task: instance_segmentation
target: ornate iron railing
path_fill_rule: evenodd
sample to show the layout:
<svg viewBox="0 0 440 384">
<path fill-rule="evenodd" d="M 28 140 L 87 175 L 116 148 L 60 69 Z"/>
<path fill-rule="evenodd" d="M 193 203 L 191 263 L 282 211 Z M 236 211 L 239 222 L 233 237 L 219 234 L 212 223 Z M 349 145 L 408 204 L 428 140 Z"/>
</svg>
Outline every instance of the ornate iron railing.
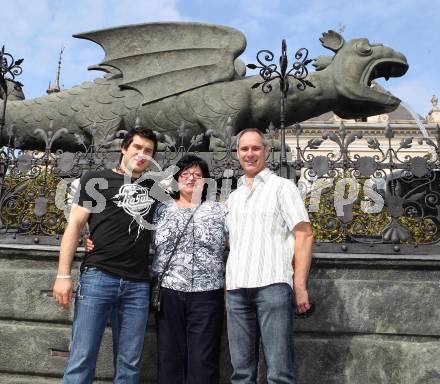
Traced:
<svg viewBox="0 0 440 384">
<path fill-rule="evenodd" d="M 394 132 L 390 125 L 385 126 L 382 141 L 380 137 L 363 137 L 363 133 L 359 131 L 348 132 L 342 121 L 338 130 L 323 132 L 322 136 L 310 139 L 301 149 L 300 141 L 303 129 L 298 123 L 293 129 L 293 134 L 296 138 L 296 155 L 290 166 L 302 173 L 302 179 L 308 186 L 308 195 L 306 200 L 315 231 L 315 235 L 324 246 L 326 242 L 340 244 L 340 250 L 370 253 L 409 251 L 413 253 L 428 253 L 437 252 L 435 245 L 439 240 L 440 206 L 440 149 L 440 129 L 437 125 L 435 141 L 420 136 L 416 144 L 424 146 L 425 152 L 417 156 L 411 156 L 407 153 L 412 150 L 415 141 L 413 137 L 402 138 L 398 146 L 393 145 Z M 338 149 L 322 155 L 313 152 L 329 142 Z M 368 150 L 368 156 L 358 154 L 360 147 L 364 153 Z M 323 250 L 332 248 L 322 246 Z"/>
<path fill-rule="evenodd" d="M 434 253 L 439 240 L 440 210 L 440 127 L 437 127 L 436 139 L 421 138 L 417 141 L 431 149 L 424 155 L 411 157 L 406 154 L 414 144 L 414 138 L 403 138 L 397 148 L 392 145 L 394 133 L 390 126 L 385 127 L 383 141 L 376 137 L 364 137 L 360 131 L 349 131 L 342 122 L 339 129 L 328 131 L 302 145 L 303 129 L 299 123 L 290 129 L 296 143 L 286 164 L 303 194 L 314 228 L 316 249 L 327 252 L 344 251 L 367 253 L 396 252 Z M 110 142 L 86 145 L 82 137 L 76 137 L 84 146 L 84 151 L 75 153 L 59 151 L 52 153 L 50 148 L 59 136 L 66 133 L 65 129 L 50 131 L 47 135 L 44 131 L 36 130 L 46 140 L 45 152 L 22 151 L 13 144 L 13 129 L 9 128 L 10 143 L 2 149 L 0 159 L 1 174 L 0 215 L 0 242 L 57 244 L 65 226 L 68 208 L 69 184 L 86 170 L 110 168 L 119 162 L 119 152 L 107 149 Z M 203 152 L 197 153 L 209 163 L 212 178 L 217 182 L 217 199 L 226 200 L 229 193 L 235 188 L 237 179 L 241 174 L 240 166 L 235 153 L 235 137 L 231 136 L 232 128 L 228 128 L 224 152 Z M 180 143 L 169 141 L 162 144 L 163 151 L 158 153 L 154 167 L 165 170 L 187 152 L 195 153 L 203 137 L 193 136 L 190 147 L 186 148 Z M 277 131 L 272 125 L 266 134 L 272 149 L 266 162 L 273 171 L 279 172 L 282 166 L 278 152 Z M 336 150 L 322 154 L 317 152 L 330 142 Z M 361 144 L 372 153 L 368 156 L 362 156 L 357 153 Z M 187 134 L 183 126 L 179 134 L 183 144 Z"/>
</svg>

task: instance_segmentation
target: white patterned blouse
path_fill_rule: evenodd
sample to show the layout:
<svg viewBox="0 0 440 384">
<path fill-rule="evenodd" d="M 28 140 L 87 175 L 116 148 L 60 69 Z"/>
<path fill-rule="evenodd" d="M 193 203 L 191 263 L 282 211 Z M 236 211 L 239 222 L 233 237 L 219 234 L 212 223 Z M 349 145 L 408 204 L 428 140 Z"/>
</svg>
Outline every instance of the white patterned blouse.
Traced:
<svg viewBox="0 0 440 384">
<path fill-rule="evenodd" d="M 220 289 L 224 287 L 225 262 L 224 258 L 225 244 L 227 233 L 225 222 L 226 214 L 226 209 L 223 204 L 211 201 L 204 201 L 191 219 L 191 215 L 194 208 L 178 208 L 173 200 L 162 204 L 157 207 L 154 220 L 156 227 L 153 244 L 157 250 L 153 264 L 153 273 L 157 275 L 162 272 L 169 257 L 172 256 L 171 261 L 162 281 L 162 287 L 185 292 L 196 292 Z M 175 253 L 171 256 L 177 239 L 180 235 L 189 219 L 190 220 L 180 240 Z"/>
</svg>

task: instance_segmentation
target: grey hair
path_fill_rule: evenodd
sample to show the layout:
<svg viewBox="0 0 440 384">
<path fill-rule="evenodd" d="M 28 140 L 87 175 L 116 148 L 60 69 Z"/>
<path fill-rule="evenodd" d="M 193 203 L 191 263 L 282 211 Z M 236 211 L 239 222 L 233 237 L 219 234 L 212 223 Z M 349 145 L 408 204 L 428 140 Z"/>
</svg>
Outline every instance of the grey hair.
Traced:
<svg viewBox="0 0 440 384">
<path fill-rule="evenodd" d="M 268 147 L 268 142 L 263 132 L 256 128 L 247 128 L 240 132 L 239 132 L 236 138 L 237 149 L 239 146 L 239 142 L 242 136 L 246 133 L 250 132 L 254 132 L 260 135 L 261 139 L 262 139 L 262 143 L 264 147 Z"/>
</svg>

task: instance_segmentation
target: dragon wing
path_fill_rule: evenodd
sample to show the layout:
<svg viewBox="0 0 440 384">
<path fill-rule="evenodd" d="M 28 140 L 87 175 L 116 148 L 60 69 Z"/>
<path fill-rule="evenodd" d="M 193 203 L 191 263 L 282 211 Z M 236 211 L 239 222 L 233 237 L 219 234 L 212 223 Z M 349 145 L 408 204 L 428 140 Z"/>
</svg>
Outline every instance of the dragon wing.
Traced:
<svg viewBox="0 0 440 384">
<path fill-rule="evenodd" d="M 153 23 L 124 26 L 78 34 L 73 37 L 91 40 L 101 45 L 105 52 L 105 57 L 100 65 L 89 67 L 89 69 L 98 69 L 108 72 L 114 67 L 121 72 L 123 80 L 120 84 L 121 89 L 127 88 L 139 91 L 143 95 L 142 105 L 146 104 L 199 87 L 213 83 L 233 80 L 236 75 L 235 60 L 244 50 L 246 46 L 245 36 L 239 31 L 229 27 L 197 23 L 170 22 L 168 23 Z"/>
</svg>

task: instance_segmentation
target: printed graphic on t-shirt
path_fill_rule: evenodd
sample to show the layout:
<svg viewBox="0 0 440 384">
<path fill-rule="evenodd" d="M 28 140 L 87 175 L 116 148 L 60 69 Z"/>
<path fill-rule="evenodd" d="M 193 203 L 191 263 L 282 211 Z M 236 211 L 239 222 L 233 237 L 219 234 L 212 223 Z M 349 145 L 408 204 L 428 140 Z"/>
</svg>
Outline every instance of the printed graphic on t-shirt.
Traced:
<svg viewBox="0 0 440 384">
<path fill-rule="evenodd" d="M 153 199 L 149 197 L 148 189 L 137 184 L 123 184 L 120 188 L 118 193 L 113 198 L 118 207 L 122 207 L 125 212 L 133 218 L 133 220 L 130 224 L 129 229 L 129 234 L 131 231 L 131 224 L 138 222 L 138 237 L 140 232 L 144 227 L 142 224 L 141 218 L 148 213 L 154 201 Z"/>
</svg>

